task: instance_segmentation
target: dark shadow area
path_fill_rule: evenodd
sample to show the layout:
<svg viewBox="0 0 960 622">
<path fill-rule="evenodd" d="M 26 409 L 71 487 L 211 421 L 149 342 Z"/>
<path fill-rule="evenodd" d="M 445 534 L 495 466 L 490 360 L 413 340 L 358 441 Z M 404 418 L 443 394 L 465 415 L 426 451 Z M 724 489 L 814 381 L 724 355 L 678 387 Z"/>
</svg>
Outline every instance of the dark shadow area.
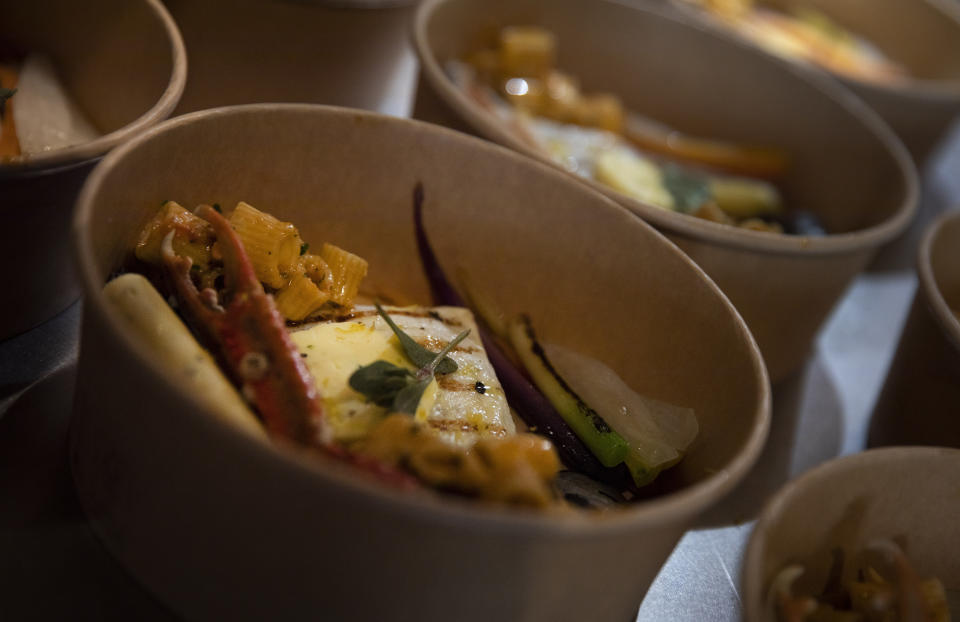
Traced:
<svg viewBox="0 0 960 622">
<path fill-rule="evenodd" d="M 4 412 L 16 400 L 18 395 L 40 378 L 44 377 L 65 364 L 74 362 L 76 358 L 79 336 L 80 321 L 82 313 L 82 303 L 78 301 L 56 316 L 35 329 L 6 340 L 0 343 L 0 376 L 4 381 L 0 385 L 0 419 L 4 418 Z"/>
<path fill-rule="evenodd" d="M 724 499 L 704 513 L 696 523 L 696 527 L 715 527 L 746 522 L 755 518 L 771 495 L 791 478 L 840 454 L 843 440 L 843 415 L 840 397 L 833 380 L 819 356 L 813 356 L 802 370 L 774 386 L 770 434 L 767 443 L 756 464 L 739 485 Z"/>
<path fill-rule="evenodd" d="M 922 293 L 918 292 L 897 346 L 893 360 L 884 378 L 881 391 L 872 409 L 868 429 L 867 446 L 923 445 L 960 448 L 960 418 L 957 413 L 960 402 L 960 353 L 944 330 Z"/>
<path fill-rule="evenodd" d="M 25 391 L 9 408 L 0 420 L 0 604 L 0 618 L 7 620 L 114 620 L 170 621 L 178 619 L 147 592 L 109 555 L 88 526 L 74 489 L 67 459 L 67 440 L 76 367 L 68 364 Z"/>
</svg>

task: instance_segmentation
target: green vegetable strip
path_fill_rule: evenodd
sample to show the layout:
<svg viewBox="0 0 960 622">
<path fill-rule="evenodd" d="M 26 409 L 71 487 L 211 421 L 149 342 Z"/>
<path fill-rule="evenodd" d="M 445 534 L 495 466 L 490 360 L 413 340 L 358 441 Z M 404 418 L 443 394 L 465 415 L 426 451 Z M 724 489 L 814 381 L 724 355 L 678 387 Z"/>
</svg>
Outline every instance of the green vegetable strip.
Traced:
<svg viewBox="0 0 960 622">
<path fill-rule="evenodd" d="M 604 466 L 612 467 L 624 462 L 628 455 L 630 448 L 626 440 L 609 426 L 603 418 L 580 398 L 559 375 L 550 363 L 535 336 L 529 318 L 525 315 L 510 323 L 509 336 L 512 344 L 524 366 L 537 386 L 575 433 Z"/>
<path fill-rule="evenodd" d="M 644 464 L 635 453 L 630 453 L 624 461 L 629 471 L 634 482 L 638 487 L 646 485 L 650 483 L 655 479 L 662 469 L 662 467 L 652 468 Z"/>
</svg>

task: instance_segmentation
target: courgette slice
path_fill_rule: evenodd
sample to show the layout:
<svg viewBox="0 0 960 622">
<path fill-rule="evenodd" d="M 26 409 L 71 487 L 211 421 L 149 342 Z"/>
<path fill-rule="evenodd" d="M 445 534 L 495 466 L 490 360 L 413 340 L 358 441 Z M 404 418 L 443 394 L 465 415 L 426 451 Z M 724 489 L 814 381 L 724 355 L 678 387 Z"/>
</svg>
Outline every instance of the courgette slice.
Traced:
<svg viewBox="0 0 960 622">
<path fill-rule="evenodd" d="M 577 395 L 554 369 L 537 339 L 528 315 L 521 315 L 509 322 L 508 331 L 511 343 L 522 363 L 536 385 L 544 394 L 564 420 L 604 466 L 611 467 L 618 465 L 626 459 L 629 449 L 627 441 L 609 426 L 601 416 L 581 399 Z"/>
<path fill-rule="evenodd" d="M 529 317 L 523 315 L 509 322 L 509 338 L 520 360 L 536 384 L 560 415 L 603 464 L 610 468 L 623 462 L 637 487 L 649 484 L 664 469 L 677 464 L 700 430 L 693 410 L 653 399 L 636 393 L 611 369 L 599 361 L 557 346 L 541 344 L 534 333 Z"/>
</svg>

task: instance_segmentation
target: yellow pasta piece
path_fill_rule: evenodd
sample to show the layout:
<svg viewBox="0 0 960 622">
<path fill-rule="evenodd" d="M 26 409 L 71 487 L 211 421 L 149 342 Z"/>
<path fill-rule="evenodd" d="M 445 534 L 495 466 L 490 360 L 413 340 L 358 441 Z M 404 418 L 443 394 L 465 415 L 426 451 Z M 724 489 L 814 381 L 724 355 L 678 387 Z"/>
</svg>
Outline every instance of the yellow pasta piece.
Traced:
<svg viewBox="0 0 960 622">
<path fill-rule="evenodd" d="M 160 250 L 163 239 L 172 229 L 175 233 L 172 242 L 174 251 L 178 255 L 189 257 L 195 265 L 206 265 L 211 260 L 211 248 L 216 238 L 211 225 L 174 201 L 167 201 L 158 213 L 143 229 L 135 249 L 135 255 L 140 260 L 157 266 L 161 262 Z"/>
<path fill-rule="evenodd" d="M 331 300 L 339 305 L 350 306 L 358 291 L 360 284 L 367 273 L 368 265 L 364 259 L 329 243 L 324 243 L 321 252 L 321 257 L 328 264 L 333 280 L 331 292 Z"/>
<path fill-rule="evenodd" d="M 320 288 L 329 292 L 333 285 L 333 281 L 331 272 L 327 264 L 319 255 L 308 253 L 300 256 L 298 271 L 302 272 Z"/>
<path fill-rule="evenodd" d="M 624 123 L 624 114 L 623 107 L 618 97 L 610 94 L 596 94 L 589 96 L 583 96 L 575 107 L 576 113 L 576 122 L 581 125 L 589 127 L 595 127 L 617 133 L 622 131 Z"/>
<path fill-rule="evenodd" d="M 507 438 L 482 437 L 470 449 L 448 443 L 407 415 L 391 414 L 374 427 L 366 438 L 355 444 L 354 450 L 388 464 L 403 464 L 405 469 L 432 486 L 464 492 L 481 498 L 513 505 L 536 507 L 545 507 L 554 500 L 550 484 L 561 466 L 555 450 L 548 440 L 532 434 L 521 434 Z"/>
<path fill-rule="evenodd" d="M 277 289 L 281 289 L 296 272 L 302 241 L 294 224 L 281 221 L 274 217 L 258 210 L 245 202 L 239 202 L 230 217 L 230 223 L 240 239 L 250 259 L 258 279 L 270 287 Z"/>
<path fill-rule="evenodd" d="M 302 274 L 295 277 L 276 295 L 275 300 L 278 310 L 287 320 L 299 321 L 308 317 L 330 299 L 330 294 L 321 290 L 308 276 Z"/>
<path fill-rule="evenodd" d="M 500 60 L 501 68 L 506 76 L 515 77 L 544 77 L 554 66 L 556 54 L 556 38 L 554 34 L 545 28 L 530 26 L 526 27 L 507 27 L 502 30 L 500 36 Z"/>
</svg>

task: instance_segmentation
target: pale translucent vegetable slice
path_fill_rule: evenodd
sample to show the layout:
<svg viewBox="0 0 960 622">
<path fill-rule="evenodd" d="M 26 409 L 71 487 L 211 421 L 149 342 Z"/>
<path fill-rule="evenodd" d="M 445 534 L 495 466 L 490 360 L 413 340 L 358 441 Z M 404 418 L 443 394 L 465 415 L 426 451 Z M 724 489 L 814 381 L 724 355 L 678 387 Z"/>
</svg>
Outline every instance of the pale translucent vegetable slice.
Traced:
<svg viewBox="0 0 960 622">
<path fill-rule="evenodd" d="M 700 429 L 693 409 L 673 405 L 638 394 L 605 364 L 595 359 L 553 344 L 543 344 L 544 350 L 554 367 L 580 397 L 600 414 L 609 425 L 626 439 L 643 463 L 650 468 L 663 467 L 675 463 L 695 439 Z"/>
</svg>

